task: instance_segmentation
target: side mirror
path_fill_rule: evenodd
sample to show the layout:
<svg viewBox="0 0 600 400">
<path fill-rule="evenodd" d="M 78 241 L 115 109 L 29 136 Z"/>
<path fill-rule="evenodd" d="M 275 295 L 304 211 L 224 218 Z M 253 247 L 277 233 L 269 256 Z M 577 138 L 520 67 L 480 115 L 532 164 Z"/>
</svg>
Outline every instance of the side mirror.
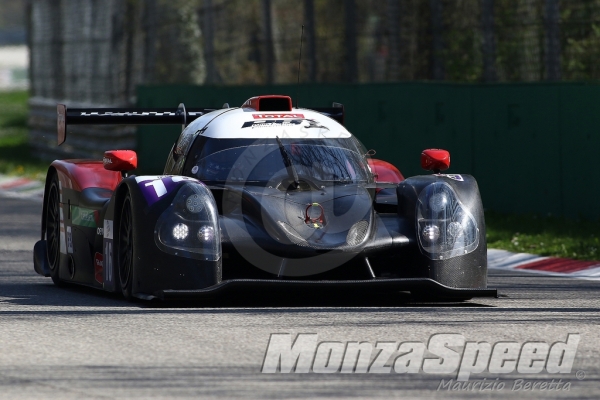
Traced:
<svg viewBox="0 0 600 400">
<path fill-rule="evenodd" d="M 450 154 L 448 151 L 440 149 L 427 149 L 422 152 L 421 157 L 421 165 L 423 169 L 427 170 L 431 170 L 435 173 L 439 173 L 440 171 L 448 169 L 450 165 Z"/>
<path fill-rule="evenodd" d="M 137 155 L 135 151 L 129 150 L 111 150 L 104 153 L 103 162 L 104 168 L 107 170 L 124 172 L 137 168 Z"/>
<path fill-rule="evenodd" d="M 392 164 L 382 160 L 369 158 L 368 161 L 369 166 L 374 176 L 376 182 L 387 183 L 399 183 L 404 180 L 404 178 L 400 171 Z"/>
</svg>

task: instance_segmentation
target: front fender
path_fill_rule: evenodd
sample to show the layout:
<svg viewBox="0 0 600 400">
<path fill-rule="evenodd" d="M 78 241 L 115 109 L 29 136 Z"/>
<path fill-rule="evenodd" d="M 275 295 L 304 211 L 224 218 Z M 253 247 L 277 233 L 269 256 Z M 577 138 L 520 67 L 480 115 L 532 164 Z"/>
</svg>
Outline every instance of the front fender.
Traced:
<svg viewBox="0 0 600 400">
<path fill-rule="evenodd" d="M 448 286 L 458 288 L 487 288 L 487 252 L 485 223 L 482 203 L 476 179 L 469 175 L 435 174 L 431 175 L 411 177 L 400 183 L 397 189 L 398 203 L 398 211 L 400 215 L 411 221 L 415 221 L 412 232 L 418 239 L 417 218 L 417 206 L 420 193 L 431 184 L 438 182 L 442 182 L 450 186 L 463 206 L 468 210 L 475 220 L 479 234 L 477 248 L 463 255 L 433 259 L 429 257 L 419 243 L 419 253 L 417 260 L 419 268 L 423 269 L 426 276 Z"/>
<path fill-rule="evenodd" d="M 115 192 L 112 210 L 113 220 L 113 241 L 119 240 L 119 230 L 121 209 L 124 199 L 128 193 L 131 197 L 133 224 L 133 256 L 134 260 L 132 293 L 141 297 L 152 294 L 160 290 L 177 290 L 202 289 L 216 284 L 221 281 L 221 257 L 216 261 L 199 260 L 166 253 L 157 247 L 155 240 L 155 230 L 156 224 L 162 213 L 170 206 L 178 191 L 185 185 L 204 185 L 199 181 L 191 178 L 176 176 L 131 176 L 123 180 Z M 117 268 L 118 254 L 112 254 L 115 287 L 119 287 Z M 105 249 L 111 239 L 105 234 Z M 215 202 L 210 193 L 211 198 L 206 200 Z"/>
</svg>

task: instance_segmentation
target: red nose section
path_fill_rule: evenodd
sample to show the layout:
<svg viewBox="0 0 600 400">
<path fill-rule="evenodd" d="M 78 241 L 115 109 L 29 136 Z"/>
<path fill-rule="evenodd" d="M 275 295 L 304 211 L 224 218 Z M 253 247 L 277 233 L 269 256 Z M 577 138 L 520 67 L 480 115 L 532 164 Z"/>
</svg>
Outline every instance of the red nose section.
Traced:
<svg viewBox="0 0 600 400">
<path fill-rule="evenodd" d="M 440 171 L 448 169 L 450 165 L 450 154 L 448 151 L 440 149 L 427 149 L 422 152 L 421 157 L 421 165 L 423 169 L 427 170 Z"/>
<path fill-rule="evenodd" d="M 128 171 L 137 168 L 137 155 L 135 151 L 129 150 L 111 150 L 105 152 L 103 160 L 104 168 L 108 170 L 117 171 Z"/>
</svg>

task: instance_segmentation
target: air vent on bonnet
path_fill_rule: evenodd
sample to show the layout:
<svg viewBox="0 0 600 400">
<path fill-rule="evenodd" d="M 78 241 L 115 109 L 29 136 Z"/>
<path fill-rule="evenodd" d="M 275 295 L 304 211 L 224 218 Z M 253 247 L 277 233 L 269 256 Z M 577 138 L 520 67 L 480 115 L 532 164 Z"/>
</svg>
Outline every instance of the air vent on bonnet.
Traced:
<svg viewBox="0 0 600 400">
<path fill-rule="evenodd" d="M 251 108 L 257 111 L 292 111 L 292 101 L 289 96 L 277 95 L 262 95 L 264 96 L 259 96 L 248 99 L 242 106 L 242 108 Z"/>
</svg>

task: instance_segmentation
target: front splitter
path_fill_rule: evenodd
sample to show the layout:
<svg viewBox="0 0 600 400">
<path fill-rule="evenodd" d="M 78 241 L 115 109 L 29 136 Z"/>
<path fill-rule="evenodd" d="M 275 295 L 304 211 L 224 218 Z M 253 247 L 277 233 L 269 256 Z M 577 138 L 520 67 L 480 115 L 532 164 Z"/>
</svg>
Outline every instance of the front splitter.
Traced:
<svg viewBox="0 0 600 400">
<path fill-rule="evenodd" d="M 378 278 L 370 280 L 318 281 L 239 279 L 226 280 L 216 285 L 202 289 L 188 290 L 162 290 L 154 293 L 153 297 L 165 300 L 187 300 L 207 298 L 213 298 L 235 293 L 242 290 L 252 290 L 262 294 L 272 292 L 295 292 L 300 293 L 304 291 L 344 292 L 359 293 L 376 293 L 400 291 L 409 291 L 413 293 L 418 293 L 423 297 L 431 296 L 432 298 L 465 299 L 476 297 L 498 297 L 497 289 L 451 288 L 429 278 L 397 278 L 391 279 Z"/>
</svg>

